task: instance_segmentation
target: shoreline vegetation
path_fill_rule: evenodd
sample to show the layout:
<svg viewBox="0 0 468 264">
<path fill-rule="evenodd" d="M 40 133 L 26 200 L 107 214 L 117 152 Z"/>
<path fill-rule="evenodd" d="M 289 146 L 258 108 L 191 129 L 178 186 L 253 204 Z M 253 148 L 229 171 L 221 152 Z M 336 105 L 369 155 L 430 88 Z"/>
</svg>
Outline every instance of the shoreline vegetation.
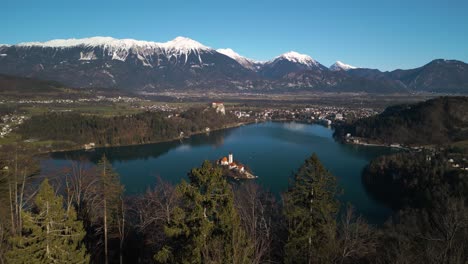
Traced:
<svg viewBox="0 0 468 264">
<path fill-rule="evenodd" d="M 413 150 L 426 149 L 430 149 L 434 146 L 433 145 L 419 146 L 404 146 L 397 143 L 389 144 L 387 143 L 369 142 L 364 138 L 359 138 L 353 137 L 346 140 L 340 140 L 340 142 L 344 144 L 355 145 L 364 146 L 381 147 L 385 147 L 404 150 Z"/>
<path fill-rule="evenodd" d="M 154 144 L 170 142 L 180 141 L 184 139 L 187 139 L 193 136 L 205 134 L 209 134 L 211 132 L 224 130 L 228 129 L 235 128 L 251 124 L 256 122 L 254 121 L 244 121 L 246 122 L 241 122 L 230 124 L 220 128 L 210 129 L 210 131 L 208 132 L 204 130 L 197 131 L 192 133 L 188 135 L 184 135 L 183 137 L 178 137 L 167 139 L 162 139 L 158 141 L 147 142 L 143 143 L 139 143 L 120 145 L 116 145 L 96 146 L 88 149 L 83 145 L 77 146 L 76 148 L 60 149 L 49 150 L 42 152 L 37 153 L 39 154 L 58 153 L 62 152 L 77 151 L 93 151 L 96 149 L 103 148 L 126 147 L 144 145 L 150 144 Z"/>
<path fill-rule="evenodd" d="M 468 111 L 468 97 L 441 97 L 414 104 L 408 104 L 396 105 L 388 107 L 380 114 L 366 118 L 362 118 L 350 123 L 344 123 L 336 127 L 334 136 L 343 141 L 350 141 L 353 143 L 364 143 L 387 144 L 391 146 L 406 146 L 412 148 L 422 146 L 446 145 L 461 141 L 468 140 L 468 133 L 467 135 L 468 123 L 465 116 Z"/>
<path fill-rule="evenodd" d="M 170 142 L 178 141 L 189 138 L 193 136 L 205 134 L 209 134 L 211 132 L 219 131 L 248 125 L 257 123 L 272 122 L 280 122 L 278 123 L 287 122 L 293 122 L 312 125 L 314 124 L 318 125 L 322 125 L 326 127 L 330 128 L 330 126 L 326 126 L 322 124 L 317 122 L 296 120 L 292 119 L 277 119 L 273 120 L 264 120 L 244 121 L 226 125 L 226 126 L 219 128 L 210 129 L 210 131 L 202 130 L 186 135 L 182 137 L 178 137 L 156 141 L 142 143 L 138 143 L 121 145 L 113 145 L 97 146 L 87 149 L 85 146 L 86 144 L 78 146 L 74 148 L 61 149 L 47 150 L 43 152 L 38 152 L 38 154 L 57 153 L 64 152 L 85 150 L 86 151 L 92 151 L 99 148 L 107 148 L 122 147 L 137 146 L 142 145 L 163 143 Z M 378 146 L 391 147 L 384 145 L 377 145 L 368 144 L 368 146 Z"/>
<path fill-rule="evenodd" d="M 89 150 L 97 148 L 129 146 L 167 142 L 182 140 L 191 136 L 208 133 L 215 131 L 237 127 L 256 122 L 255 120 L 241 119 L 230 113 L 220 113 L 209 107 L 190 108 L 190 109 L 177 113 L 145 112 L 129 115 L 106 117 L 91 115 L 84 115 L 77 113 L 50 113 L 33 116 L 18 128 L 17 133 L 26 144 L 36 148 L 36 153 L 41 154 L 79 150 Z"/>
<path fill-rule="evenodd" d="M 189 138 L 193 136 L 205 134 L 209 134 L 211 132 L 224 130 L 243 126 L 257 123 L 270 122 L 293 122 L 307 124 L 314 124 L 323 125 L 322 123 L 314 121 L 297 120 L 289 118 L 279 118 L 281 119 L 267 120 L 245 120 L 224 125 L 223 127 L 212 128 L 208 131 L 204 129 L 180 136 L 164 139 L 139 143 L 123 144 L 118 144 L 96 145 L 91 142 L 63 148 L 50 148 L 42 150 L 40 148 L 36 153 L 39 155 L 51 153 L 56 153 L 74 151 L 92 151 L 96 149 L 102 148 L 106 148 L 123 147 L 162 143 L 178 141 Z M 39 140 L 35 139 L 27 139 L 22 141 L 26 143 L 32 143 L 39 142 Z M 57 139 L 56 143 L 61 143 L 61 141 Z M 86 147 L 90 145 L 91 143 L 92 147 Z M 54 144 L 53 140 L 51 143 Z"/>
<path fill-rule="evenodd" d="M 161 180 L 144 194 L 133 197 L 123 196 L 125 188 L 104 153 L 97 165 L 86 166 L 78 160 L 64 171 L 58 171 L 48 184 L 38 172 L 38 161 L 30 150 L 18 145 L 2 149 L 0 161 L 0 229 L 0 256 L 13 263 L 18 254 L 26 258 L 46 254 L 49 246 L 35 237 L 45 235 L 40 231 L 51 225 L 43 215 L 43 204 L 53 204 L 47 212 L 59 237 L 47 237 L 48 241 L 63 241 L 63 237 L 74 237 L 70 243 L 57 243 L 60 249 L 78 256 L 71 259 L 83 262 L 102 263 L 130 262 L 138 259 L 146 263 L 180 263 L 194 260 L 198 263 L 306 263 L 316 261 L 322 263 L 464 263 L 468 256 L 468 244 L 464 243 L 468 235 L 468 209 L 467 205 L 468 183 L 467 171 L 461 169 L 466 163 L 466 144 L 454 150 L 438 143 L 436 151 L 404 152 L 376 159 L 366 168 L 365 184 L 375 189 L 378 194 L 388 194 L 400 199 L 394 203 L 395 213 L 384 226 L 371 226 L 363 217 L 354 215 L 351 206 L 340 218 L 337 180 L 322 164 L 314 153 L 295 173 L 280 202 L 252 180 L 241 184 L 229 184 L 221 169 L 206 160 L 201 166 L 191 170 L 188 179 L 174 185 Z M 88 138 L 93 138 L 97 146 L 108 144 L 146 144 L 150 142 L 181 138 L 211 131 L 244 125 L 237 117 L 230 114 L 222 115 L 210 107 L 184 111 L 177 116 L 168 117 L 167 113 L 145 113 L 107 118 L 65 113 L 38 116 L 29 120 L 21 129 L 26 137 L 44 140 L 74 140 L 76 145 L 90 144 Z M 463 139 L 465 135 L 457 130 L 465 125 L 455 120 L 446 139 Z M 401 136 L 433 132 L 433 127 L 420 123 Z M 368 132 L 384 135 L 395 128 L 384 121 L 381 130 Z M 390 120 L 397 127 L 402 124 L 407 125 L 406 113 Z M 347 136 L 339 125 L 334 129 L 337 135 Z M 68 244 L 72 244 L 75 251 L 69 250 Z M 429 123 L 441 117 L 437 114 Z M 27 219 L 38 219 L 33 223 Z"/>
<path fill-rule="evenodd" d="M 466 256 L 459 255 L 450 257 L 432 251 L 445 246 L 426 241 L 432 239 L 439 239 L 441 230 L 452 232 L 448 241 L 441 238 L 442 243 L 451 243 L 451 238 L 466 240 L 467 233 L 458 233 L 459 223 L 468 223 L 468 159 L 468 120 L 466 116 L 468 109 L 468 97 L 441 97 L 416 104 L 408 105 L 397 105 L 389 107 L 379 115 L 364 118 L 337 126 L 333 136 L 345 144 L 384 146 L 408 150 L 378 157 L 368 164 L 363 171 L 362 182 L 367 192 L 380 202 L 393 209 L 397 213 L 392 217 L 394 237 L 390 236 L 388 242 L 391 243 L 399 240 L 396 236 L 404 232 L 410 236 L 404 243 L 416 243 L 411 249 L 398 249 L 400 253 L 412 255 L 407 250 L 426 250 L 431 247 L 428 259 L 437 263 L 464 263 Z M 425 233 L 426 239 L 422 239 L 415 233 Z M 445 250 L 454 252 L 450 245 Z M 466 246 L 458 252 L 467 252 Z M 437 225 L 444 222 L 443 230 Z M 407 263 L 418 262 L 416 258 Z"/>
</svg>

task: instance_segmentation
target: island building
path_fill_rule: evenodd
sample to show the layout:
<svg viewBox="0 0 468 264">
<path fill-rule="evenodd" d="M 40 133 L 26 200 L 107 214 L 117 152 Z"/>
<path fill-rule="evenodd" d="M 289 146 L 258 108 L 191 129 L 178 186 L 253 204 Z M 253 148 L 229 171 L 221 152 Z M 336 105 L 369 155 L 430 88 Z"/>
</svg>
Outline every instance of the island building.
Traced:
<svg viewBox="0 0 468 264">
<path fill-rule="evenodd" d="M 242 164 L 238 164 L 234 162 L 233 155 L 231 152 L 227 157 L 225 156 L 219 159 L 217 162 L 220 166 L 226 167 L 229 170 L 239 173 L 239 174 L 232 177 L 236 179 L 255 179 L 259 177 L 252 174 L 252 173 L 245 169 L 245 168 Z"/>
<path fill-rule="evenodd" d="M 229 153 L 228 157 L 222 157 L 218 162 L 219 165 L 224 166 L 229 166 L 227 167 L 231 170 L 235 169 L 238 171 L 243 173 L 245 171 L 245 167 L 244 166 L 240 164 L 236 164 L 233 159 L 233 154 L 231 153 Z"/>
</svg>

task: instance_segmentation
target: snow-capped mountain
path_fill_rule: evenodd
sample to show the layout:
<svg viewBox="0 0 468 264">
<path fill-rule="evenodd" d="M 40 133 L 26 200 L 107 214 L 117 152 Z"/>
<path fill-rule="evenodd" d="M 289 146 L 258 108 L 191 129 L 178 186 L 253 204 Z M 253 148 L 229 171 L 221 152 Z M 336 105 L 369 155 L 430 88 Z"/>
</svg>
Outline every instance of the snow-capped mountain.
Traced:
<svg viewBox="0 0 468 264">
<path fill-rule="evenodd" d="M 5 57 L 8 55 L 4 53 L 3 54 L 3 50 L 5 50 L 11 45 L 4 44 L 0 44 L 0 57 Z"/>
<path fill-rule="evenodd" d="M 260 67 L 262 63 L 242 56 L 237 53 L 233 50 L 229 48 L 225 48 L 227 49 L 217 49 L 216 51 L 229 57 L 235 60 L 240 64 L 246 68 L 252 70 L 256 71 Z"/>
<path fill-rule="evenodd" d="M 307 55 L 298 53 L 293 51 L 291 51 L 281 55 L 270 61 L 266 62 L 264 66 L 261 71 L 264 76 L 270 78 L 279 78 L 291 73 L 305 71 L 323 71 L 329 69 Z"/>
<path fill-rule="evenodd" d="M 280 60 L 284 60 L 284 59 L 294 63 L 305 65 L 309 67 L 319 66 L 319 63 L 310 57 L 310 56 L 293 51 L 289 51 L 289 52 L 283 54 L 275 58 L 274 61 Z"/>
<path fill-rule="evenodd" d="M 215 53 L 214 49 L 209 48 L 194 40 L 184 37 L 178 37 L 170 41 L 163 43 L 136 40 L 132 39 L 117 39 L 110 37 L 90 37 L 92 38 L 74 39 L 58 39 L 45 42 L 30 42 L 20 43 L 14 46 L 24 48 L 51 48 L 62 49 L 81 48 L 89 51 L 81 52 L 79 60 L 95 60 L 99 57 L 93 51 L 98 48 L 103 50 L 102 56 L 111 56 L 112 60 L 126 61 L 127 57 L 131 54 L 136 54 L 138 59 L 146 66 L 154 67 L 160 64 L 158 60 L 152 60 L 148 57 L 158 56 L 164 56 L 169 60 L 174 60 L 179 63 L 180 62 L 187 63 L 190 56 L 194 56 L 195 60 L 201 65 L 203 62 L 200 55 L 204 53 Z"/>
<path fill-rule="evenodd" d="M 178 37 L 170 41 L 161 43 L 128 39 L 117 39 L 109 37 L 93 37 L 81 39 L 62 39 L 43 42 L 29 42 L 0 48 L 1 53 L 7 55 L 0 57 L 0 73 L 55 80 L 74 87 L 121 87 L 129 89 L 161 89 L 187 87 L 217 86 L 224 87 L 235 87 L 234 81 L 245 79 L 253 73 L 241 65 L 236 61 L 194 40 L 184 37 Z"/>
<path fill-rule="evenodd" d="M 335 71 L 340 71 L 342 70 L 347 71 L 351 69 L 357 69 L 357 67 L 347 64 L 344 63 L 340 61 L 336 61 L 334 64 L 329 67 L 330 70 Z"/>
<path fill-rule="evenodd" d="M 371 92 L 431 91 L 441 92 L 446 91 L 468 93 L 468 65 L 459 61 L 437 60 L 417 69 L 382 72 L 378 70 L 358 68 L 339 62 L 328 68 L 309 56 L 292 51 L 283 54 L 267 62 L 259 62 L 243 57 L 231 49 L 222 49 L 216 50 L 186 37 L 179 37 L 166 42 L 155 42 L 130 39 L 117 39 L 109 37 L 92 37 L 80 39 L 61 39 L 42 42 L 29 42 L 12 45 L 0 45 L 0 74 L 12 75 L 57 81 L 67 86 L 84 88 L 95 87 L 105 88 L 114 87 L 133 91 L 150 90 L 199 90 L 246 91 L 244 90 L 267 91 L 279 89 L 302 89 L 326 91 Z"/>
</svg>

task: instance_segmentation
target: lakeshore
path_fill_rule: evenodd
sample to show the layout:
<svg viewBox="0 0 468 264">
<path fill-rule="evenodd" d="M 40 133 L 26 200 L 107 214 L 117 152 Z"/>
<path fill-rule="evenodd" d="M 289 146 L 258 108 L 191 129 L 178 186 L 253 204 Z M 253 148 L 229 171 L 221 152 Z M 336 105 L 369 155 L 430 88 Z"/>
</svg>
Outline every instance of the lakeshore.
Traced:
<svg viewBox="0 0 468 264">
<path fill-rule="evenodd" d="M 193 132 L 187 135 L 166 139 L 147 142 L 143 143 L 127 144 L 118 144 L 94 145 L 94 147 L 86 148 L 86 145 L 91 144 L 92 142 L 87 144 L 81 145 L 81 144 L 74 147 L 65 148 L 57 149 L 50 149 L 42 151 L 37 152 L 38 155 L 44 154 L 55 153 L 61 153 L 73 151 L 93 151 L 97 149 L 119 147 L 141 146 L 144 145 L 161 143 L 170 142 L 175 142 L 182 141 L 196 135 L 207 134 L 218 131 L 228 129 L 234 128 L 259 122 L 251 121 L 253 122 L 240 122 L 227 125 L 223 127 L 219 128 L 210 129 L 210 131 L 202 130 L 195 132 Z"/>
<path fill-rule="evenodd" d="M 89 152 L 83 150 L 67 152 L 51 153 L 49 158 L 45 158 L 42 162 L 43 173 L 47 175 L 47 170 L 55 170 L 73 161 L 82 160 L 96 164 L 101 157 L 105 154 L 121 177 L 121 182 L 125 185 L 126 193 L 130 195 L 142 193 L 155 184 L 158 177 L 175 184 L 187 178 L 187 173 L 192 168 L 198 166 L 205 160 L 215 161 L 232 152 L 236 158 L 245 168 L 249 167 L 256 177 L 255 182 L 274 194 L 279 198 L 280 194 L 288 188 L 289 177 L 302 163 L 305 158 L 316 152 L 324 164 L 338 179 L 339 185 L 347 191 L 339 198 L 345 204 L 349 202 L 355 205 L 357 211 L 362 214 L 372 222 L 380 224 L 391 214 L 391 210 L 375 201 L 368 195 L 361 182 L 361 171 L 373 158 L 396 151 L 386 147 L 358 146 L 342 144 L 334 140 L 332 136 L 333 131 L 321 125 L 290 122 L 262 122 L 226 129 L 198 134 L 186 139 L 160 143 L 120 147 L 98 148 Z M 244 184 L 244 180 L 238 179 L 234 181 Z"/>
</svg>

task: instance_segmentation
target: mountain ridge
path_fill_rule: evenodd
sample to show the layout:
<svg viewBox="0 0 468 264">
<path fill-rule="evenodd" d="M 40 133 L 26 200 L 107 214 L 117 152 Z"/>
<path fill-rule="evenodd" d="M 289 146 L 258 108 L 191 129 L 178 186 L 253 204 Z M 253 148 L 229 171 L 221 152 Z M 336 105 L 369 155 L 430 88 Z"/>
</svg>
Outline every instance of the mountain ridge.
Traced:
<svg viewBox="0 0 468 264">
<path fill-rule="evenodd" d="M 359 68 L 348 64 L 346 64 L 340 61 L 337 61 L 329 67 L 330 70 L 335 71 L 343 70 L 346 71 L 351 69 L 355 69 Z"/>
<path fill-rule="evenodd" d="M 58 81 L 72 87 L 82 88 L 99 87 L 118 88 L 131 91 L 188 90 L 198 89 L 203 90 L 268 92 L 287 89 L 291 90 L 306 89 L 313 91 L 340 92 L 395 93 L 429 92 L 446 93 L 468 93 L 468 66 L 465 62 L 450 60 L 435 60 L 416 69 L 383 72 L 376 69 L 357 68 L 340 62 L 335 63 L 339 70 L 326 67 L 310 56 L 292 51 L 284 53 L 266 62 L 258 62 L 239 55 L 231 49 L 214 49 L 189 38 L 181 37 L 162 43 L 129 39 L 117 39 L 109 37 L 93 37 L 82 39 L 61 39 L 42 42 L 27 42 L 6 46 L 0 46 L 0 73 Z"/>
</svg>

